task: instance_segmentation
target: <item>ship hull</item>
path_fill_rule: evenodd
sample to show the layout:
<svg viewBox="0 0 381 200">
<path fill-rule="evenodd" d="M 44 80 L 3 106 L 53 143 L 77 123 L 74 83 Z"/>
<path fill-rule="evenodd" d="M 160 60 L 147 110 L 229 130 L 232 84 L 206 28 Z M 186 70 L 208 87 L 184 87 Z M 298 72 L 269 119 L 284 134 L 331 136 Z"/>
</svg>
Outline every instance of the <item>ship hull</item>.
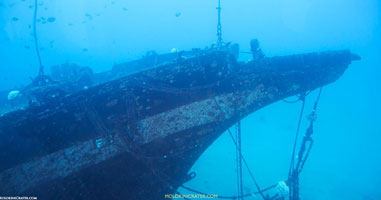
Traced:
<svg viewBox="0 0 381 200">
<path fill-rule="evenodd" d="M 178 187 L 189 179 L 188 172 L 201 154 L 228 128 L 247 115 L 263 107 L 286 97 L 306 92 L 333 82 L 340 77 L 355 57 L 347 51 L 268 58 L 250 63 L 239 63 L 227 52 L 216 52 L 162 66 L 102 84 L 66 97 L 57 101 L 7 114 L 0 118 L 0 195 L 19 195 L 36 196 L 40 199 L 164 199 L 166 194 L 175 194 Z"/>
</svg>

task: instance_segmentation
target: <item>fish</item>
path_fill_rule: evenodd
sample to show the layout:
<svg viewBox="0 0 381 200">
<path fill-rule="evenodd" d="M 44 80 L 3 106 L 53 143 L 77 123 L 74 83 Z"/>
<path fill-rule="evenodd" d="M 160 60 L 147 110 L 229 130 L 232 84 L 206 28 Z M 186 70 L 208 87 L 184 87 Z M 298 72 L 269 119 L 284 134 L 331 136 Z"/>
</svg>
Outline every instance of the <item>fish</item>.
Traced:
<svg viewBox="0 0 381 200">
<path fill-rule="evenodd" d="M 89 20 L 93 20 L 91 19 L 93 18 L 91 14 L 87 13 L 85 15 Z"/>
<path fill-rule="evenodd" d="M 55 21 L 57 19 L 54 17 L 50 17 L 46 20 L 51 23 Z"/>
</svg>

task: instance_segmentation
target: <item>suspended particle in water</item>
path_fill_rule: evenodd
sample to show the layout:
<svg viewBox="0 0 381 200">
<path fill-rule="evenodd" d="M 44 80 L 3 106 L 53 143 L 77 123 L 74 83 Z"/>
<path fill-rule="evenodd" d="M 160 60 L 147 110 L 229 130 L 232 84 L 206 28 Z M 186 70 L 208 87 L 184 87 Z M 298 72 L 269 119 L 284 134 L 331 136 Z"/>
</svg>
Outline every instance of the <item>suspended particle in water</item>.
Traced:
<svg viewBox="0 0 381 200">
<path fill-rule="evenodd" d="M 18 21 L 20 19 L 16 17 L 12 17 L 12 21 Z"/>
</svg>

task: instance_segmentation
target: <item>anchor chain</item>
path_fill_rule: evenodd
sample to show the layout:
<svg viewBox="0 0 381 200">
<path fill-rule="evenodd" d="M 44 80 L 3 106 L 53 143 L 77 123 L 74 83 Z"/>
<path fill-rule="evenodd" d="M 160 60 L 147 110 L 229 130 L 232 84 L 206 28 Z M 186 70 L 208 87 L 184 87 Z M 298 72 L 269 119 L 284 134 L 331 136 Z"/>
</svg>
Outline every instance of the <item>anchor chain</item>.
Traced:
<svg viewBox="0 0 381 200">
<path fill-rule="evenodd" d="M 297 162 L 295 166 L 294 164 L 295 150 L 293 151 L 289 173 L 288 184 L 290 188 L 289 199 L 292 200 L 300 200 L 299 185 L 299 176 L 304 166 L 312 148 L 314 142 L 312 136 L 313 132 L 313 126 L 315 121 L 317 117 L 316 112 L 317 106 L 320 99 L 321 91 L 322 93 L 322 88 L 320 88 L 318 96 L 314 104 L 313 109 L 311 113 L 307 118 L 310 122 L 309 126 L 307 129 L 302 141 L 301 146 L 298 153 Z M 301 119 L 305 103 L 305 100 L 303 99 L 302 109 L 299 120 L 298 127 L 294 144 L 294 150 L 296 145 L 300 124 Z"/>
</svg>

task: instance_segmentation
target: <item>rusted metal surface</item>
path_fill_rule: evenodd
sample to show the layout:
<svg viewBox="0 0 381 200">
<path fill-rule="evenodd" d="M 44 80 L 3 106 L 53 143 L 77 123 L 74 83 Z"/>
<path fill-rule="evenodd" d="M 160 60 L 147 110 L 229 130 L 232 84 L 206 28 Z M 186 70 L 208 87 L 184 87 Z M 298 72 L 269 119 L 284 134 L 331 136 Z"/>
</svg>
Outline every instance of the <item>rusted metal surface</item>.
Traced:
<svg viewBox="0 0 381 200">
<path fill-rule="evenodd" d="M 238 120 L 263 107 L 286 97 L 317 88 L 337 80 L 355 57 L 349 51 L 338 51 L 269 58 L 247 63 L 239 63 L 227 52 L 214 52 L 190 59 L 183 60 L 108 82 L 53 102 L 7 114 L 0 119 L 0 195 L 28 195 L 37 196 L 41 199 L 163 199 L 165 194 L 173 194 L 187 178 L 187 172 L 202 153 L 215 139 Z"/>
</svg>

